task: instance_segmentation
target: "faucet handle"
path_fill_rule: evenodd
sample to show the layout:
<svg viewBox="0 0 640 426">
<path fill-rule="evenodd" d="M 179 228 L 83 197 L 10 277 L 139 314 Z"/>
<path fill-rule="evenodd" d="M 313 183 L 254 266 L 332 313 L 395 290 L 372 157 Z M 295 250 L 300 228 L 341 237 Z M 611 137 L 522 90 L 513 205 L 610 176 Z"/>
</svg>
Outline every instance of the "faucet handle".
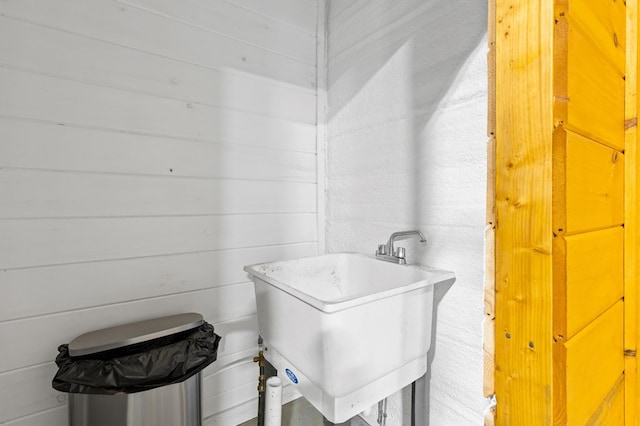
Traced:
<svg viewBox="0 0 640 426">
<path fill-rule="evenodd" d="M 397 247 L 394 254 L 397 258 L 402 259 L 404 259 L 406 255 L 406 251 L 404 247 Z"/>
<path fill-rule="evenodd" d="M 384 244 L 379 244 L 377 254 L 383 255 L 387 255 L 387 246 Z"/>
</svg>

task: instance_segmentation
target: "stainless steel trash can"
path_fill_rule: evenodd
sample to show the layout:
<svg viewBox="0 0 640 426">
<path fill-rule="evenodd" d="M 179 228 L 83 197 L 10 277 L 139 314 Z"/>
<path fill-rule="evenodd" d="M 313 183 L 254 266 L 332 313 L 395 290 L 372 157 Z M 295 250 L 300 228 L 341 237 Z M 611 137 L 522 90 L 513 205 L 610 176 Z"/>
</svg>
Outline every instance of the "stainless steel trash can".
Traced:
<svg viewBox="0 0 640 426">
<path fill-rule="evenodd" d="M 70 394 L 69 403 L 69 417 L 71 426 L 196 426 L 202 425 L 201 400 L 201 372 L 183 382 L 133 394 L 105 395 Z"/>
<path fill-rule="evenodd" d="M 215 359 L 219 337 L 213 331 L 213 327 L 205 322 L 200 314 L 188 313 L 138 322 L 96 331 L 79 336 L 67 345 L 62 345 L 59 349 L 61 353 L 56 360 L 60 369 L 53 383 L 55 388 L 69 392 L 69 422 L 71 426 L 202 426 L 201 399 L 201 370 Z M 189 360 L 189 352 L 195 345 L 197 353 Z M 208 334 L 203 338 L 200 331 L 203 327 Z M 199 333 L 197 340 L 191 337 Z M 163 374 L 168 379 L 163 383 Z"/>
</svg>

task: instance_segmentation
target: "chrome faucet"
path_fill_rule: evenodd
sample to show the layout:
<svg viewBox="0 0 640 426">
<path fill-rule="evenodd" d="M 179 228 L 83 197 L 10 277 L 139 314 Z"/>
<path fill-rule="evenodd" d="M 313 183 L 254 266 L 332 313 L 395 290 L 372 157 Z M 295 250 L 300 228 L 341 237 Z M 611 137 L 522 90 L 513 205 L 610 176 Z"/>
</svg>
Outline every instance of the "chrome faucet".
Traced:
<svg viewBox="0 0 640 426">
<path fill-rule="evenodd" d="M 406 253 L 405 248 L 402 247 L 394 248 L 394 240 L 413 235 L 419 236 L 420 242 L 426 242 L 424 235 L 419 231 L 413 230 L 411 231 L 406 231 L 396 232 L 391 235 L 386 245 L 384 244 L 380 244 L 376 253 L 376 258 L 386 261 L 401 264 L 406 264 Z"/>
</svg>

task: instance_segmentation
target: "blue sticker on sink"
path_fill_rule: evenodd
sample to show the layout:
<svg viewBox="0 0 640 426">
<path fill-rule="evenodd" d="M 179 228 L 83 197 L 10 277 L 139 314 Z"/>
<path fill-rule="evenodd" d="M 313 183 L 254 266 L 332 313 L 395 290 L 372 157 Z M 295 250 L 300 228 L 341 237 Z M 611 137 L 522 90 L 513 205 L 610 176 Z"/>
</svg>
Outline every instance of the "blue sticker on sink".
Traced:
<svg viewBox="0 0 640 426">
<path fill-rule="evenodd" d="M 298 380 L 295 374 L 289 369 L 285 369 L 285 371 L 290 380 L 295 384 L 298 384 Z"/>
</svg>

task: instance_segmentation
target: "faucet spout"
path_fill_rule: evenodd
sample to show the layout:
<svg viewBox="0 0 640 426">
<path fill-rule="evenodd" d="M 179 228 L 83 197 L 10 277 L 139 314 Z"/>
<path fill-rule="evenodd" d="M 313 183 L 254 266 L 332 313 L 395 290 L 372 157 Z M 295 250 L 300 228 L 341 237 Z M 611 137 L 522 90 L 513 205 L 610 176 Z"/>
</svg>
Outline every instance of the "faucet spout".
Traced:
<svg viewBox="0 0 640 426">
<path fill-rule="evenodd" d="M 401 247 L 396 249 L 394 246 L 394 242 L 398 239 L 416 235 L 421 242 L 426 242 L 426 239 L 420 231 L 414 230 L 410 231 L 406 231 L 394 232 L 390 237 L 386 245 L 384 244 L 379 245 L 376 255 L 378 259 L 401 264 L 406 264 L 405 253 L 405 249 Z"/>
<path fill-rule="evenodd" d="M 394 241 L 401 238 L 410 236 L 415 235 L 419 238 L 420 242 L 426 242 L 426 238 L 424 236 L 420 231 L 416 230 L 411 230 L 409 231 L 405 231 L 395 232 L 391 235 L 387 244 L 390 248 L 393 248 L 393 245 Z"/>
</svg>

